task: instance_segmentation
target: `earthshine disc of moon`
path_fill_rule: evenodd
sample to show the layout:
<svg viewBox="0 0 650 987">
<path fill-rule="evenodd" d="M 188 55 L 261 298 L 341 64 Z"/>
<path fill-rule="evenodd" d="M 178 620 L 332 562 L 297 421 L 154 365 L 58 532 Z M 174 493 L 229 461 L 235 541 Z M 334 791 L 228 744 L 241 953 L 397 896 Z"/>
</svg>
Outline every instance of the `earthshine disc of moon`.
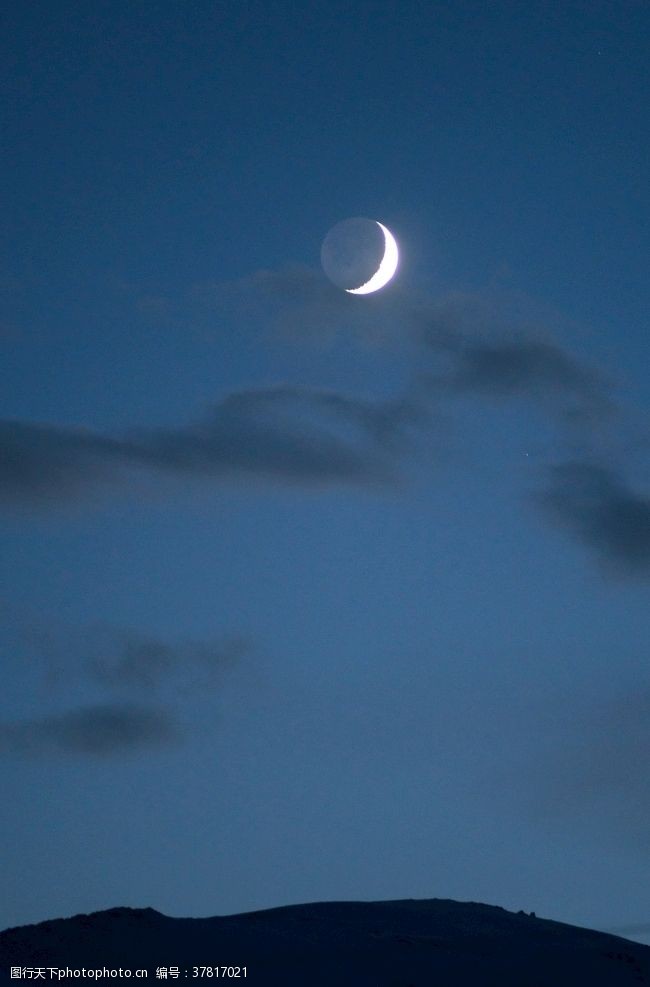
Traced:
<svg viewBox="0 0 650 987">
<path fill-rule="evenodd" d="M 354 218 L 340 222 L 328 232 L 321 249 L 321 261 L 325 273 L 334 284 L 351 294 L 362 295 L 373 293 L 384 287 L 393 277 L 397 269 L 399 257 L 397 242 L 388 228 L 378 221 L 362 218 Z"/>
</svg>

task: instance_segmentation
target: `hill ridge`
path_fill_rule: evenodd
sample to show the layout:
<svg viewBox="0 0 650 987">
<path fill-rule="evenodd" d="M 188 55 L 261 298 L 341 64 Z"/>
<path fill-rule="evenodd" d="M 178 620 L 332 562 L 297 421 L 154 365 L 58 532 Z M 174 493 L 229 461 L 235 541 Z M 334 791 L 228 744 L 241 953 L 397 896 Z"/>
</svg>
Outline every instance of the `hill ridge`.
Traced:
<svg viewBox="0 0 650 987">
<path fill-rule="evenodd" d="M 8 929 L 0 933 L 0 969 L 11 966 L 65 968 L 147 969 L 149 979 L 156 979 L 156 969 L 178 968 L 180 979 L 194 979 L 193 970 L 219 967 L 246 970 L 245 977 L 232 978 L 267 987 L 319 987 L 332 984 L 354 987 L 520 987 L 626 987 L 650 983 L 650 948 L 609 934 L 479 902 L 460 902 L 452 899 L 430 898 L 368 901 L 345 900 L 292 904 L 229 915 L 192 918 L 168 916 L 154 909 L 120 906 Z M 79 982 L 72 975 L 57 982 Z"/>
</svg>

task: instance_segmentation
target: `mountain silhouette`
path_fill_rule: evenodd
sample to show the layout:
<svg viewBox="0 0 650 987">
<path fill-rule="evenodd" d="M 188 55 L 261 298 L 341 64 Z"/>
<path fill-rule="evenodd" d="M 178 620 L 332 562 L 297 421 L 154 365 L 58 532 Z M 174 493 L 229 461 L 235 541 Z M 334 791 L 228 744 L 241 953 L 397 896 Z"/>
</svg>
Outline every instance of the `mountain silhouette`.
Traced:
<svg viewBox="0 0 650 987">
<path fill-rule="evenodd" d="M 607 934 L 482 904 L 433 899 L 368 902 L 333 902 L 295 905 L 228 916 L 196 919 L 168 917 L 152 909 L 117 908 L 10 929 L 0 933 L 0 978 L 9 984 L 11 967 L 20 967 L 21 979 L 35 979 L 34 968 L 45 968 L 45 980 L 52 981 L 51 967 L 64 972 L 58 983 L 88 983 L 88 979 L 121 980 L 119 969 L 131 971 L 131 980 L 142 980 L 135 971 L 146 970 L 148 983 L 168 980 L 260 987 L 572 987 L 628 987 L 650 983 L 650 947 Z"/>
</svg>

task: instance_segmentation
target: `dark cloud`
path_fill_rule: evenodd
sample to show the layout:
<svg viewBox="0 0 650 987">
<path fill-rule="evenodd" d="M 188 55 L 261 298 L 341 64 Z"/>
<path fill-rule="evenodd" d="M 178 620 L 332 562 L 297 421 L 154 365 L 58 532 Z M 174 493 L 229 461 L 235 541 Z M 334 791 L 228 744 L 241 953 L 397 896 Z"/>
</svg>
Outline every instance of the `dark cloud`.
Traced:
<svg viewBox="0 0 650 987">
<path fill-rule="evenodd" d="M 16 421 L 0 421 L 0 501 L 19 504 L 25 501 L 46 501 L 52 499 L 67 499 L 77 496 L 81 491 L 110 476 L 128 457 L 128 448 L 124 442 L 112 440 L 89 430 L 61 427 Z"/>
<path fill-rule="evenodd" d="M 603 562 L 617 571 L 631 575 L 647 577 L 650 573 L 650 498 L 631 489 L 612 467 L 590 462 L 572 461 L 551 468 L 549 488 L 535 496 L 536 502 L 552 517 L 578 536 L 583 542 L 596 551 Z"/>
<path fill-rule="evenodd" d="M 600 371 L 586 365 L 544 332 L 535 327 L 525 327 L 523 316 L 513 322 L 514 317 L 479 299 L 461 294 L 453 294 L 437 303 L 414 311 L 411 320 L 415 334 L 431 352 L 445 361 L 435 379 L 437 386 L 452 392 L 495 398 L 525 397 L 549 402 L 553 411 L 561 410 L 556 403 L 560 400 L 563 414 L 590 419 L 614 411 L 610 383 Z"/>
<path fill-rule="evenodd" d="M 126 474 L 144 470 L 211 479 L 256 478 L 303 485 L 382 485 L 396 478 L 395 454 L 408 428 L 427 419 L 425 391 L 411 389 L 395 400 L 371 400 L 324 390 L 285 385 L 240 391 L 226 396 L 201 420 L 181 426 L 143 429 L 119 436 L 107 436 L 90 430 L 16 421 L 0 422 L 0 499 L 12 504 L 70 500 L 110 482 L 123 482 Z M 465 301 L 454 299 L 433 309 L 408 308 L 402 297 L 391 306 L 376 309 L 418 331 L 430 350 L 446 356 L 449 366 L 437 376 L 432 372 L 429 396 L 470 392 L 484 395 L 569 397 L 591 409 L 605 403 L 606 385 L 555 344 L 520 336 L 496 339 L 488 316 L 468 310 Z M 282 299 L 305 298 L 316 311 L 327 298 L 326 310 L 354 311 L 359 302 L 308 271 L 260 272 L 247 280 Z M 364 300 L 364 318 L 371 317 L 372 300 Z"/>
<path fill-rule="evenodd" d="M 381 487 L 398 481 L 400 461 L 414 427 L 426 424 L 432 437 L 433 407 L 441 423 L 445 404 L 452 397 L 537 401 L 549 421 L 560 425 L 557 441 L 585 454 L 611 446 L 596 465 L 569 463 L 552 470 L 549 487 L 536 498 L 548 513 L 619 570 L 638 576 L 650 571 L 649 499 L 632 491 L 607 463 L 619 439 L 606 434 L 616 410 L 609 381 L 543 332 L 520 311 L 510 311 L 492 299 L 458 291 L 438 300 L 420 300 L 401 291 L 361 299 L 336 289 L 320 272 L 298 267 L 279 271 L 260 271 L 229 285 L 205 286 L 197 292 L 219 308 L 234 299 L 240 312 L 259 303 L 286 328 L 299 327 L 302 333 L 341 326 L 377 331 L 378 326 L 392 326 L 391 334 L 416 343 L 417 378 L 398 399 L 378 400 L 290 384 L 241 390 L 223 397 L 202 420 L 184 425 L 142 429 L 115 437 L 68 427 L 20 422 L 0 422 L 0 501 L 13 505 L 68 501 L 144 472 L 214 481 L 271 481 L 307 487 L 338 486 Z M 164 649 L 156 660 L 166 661 Z"/>
<path fill-rule="evenodd" d="M 0 499 L 12 504 L 68 500 L 97 485 L 122 479 L 127 470 L 146 469 L 172 474 L 223 479 L 251 476 L 304 485 L 350 484 L 365 485 L 385 484 L 394 477 L 394 465 L 385 454 L 384 439 L 395 436 L 400 428 L 414 417 L 416 411 L 405 402 L 373 402 L 320 391 L 280 387 L 245 391 L 226 396 L 204 420 L 184 426 L 146 429 L 121 437 L 107 437 L 96 432 L 68 427 L 8 421 L 0 422 Z M 357 428 L 356 434 L 347 434 L 346 427 Z"/>
<path fill-rule="evenodd" d="M 556 395 L 560 393 L 571 394 L 583 399 L 596 400 L 603 398 L 603 386 L 597 376 L 579 365 L 577 361 L 557 346 L 548 342 L 525 338 L 519 340 L 465 343 L 457 354 L 456 365 L 452 372 L 453 385 L 459 390 L 468 390 L 495 396 L 521 394 L 540 396 L 544 394 Z"/>
<path fill-rule="evenodd" d="M 162 747 L 176 742 L 183 736 L 178 723 L 169 711 L 152 707 L 132 705 L 101 704 L 14 723 L 0 724 L 0 752 L 7 754 L 27 754 L 31 755 L 64 754 L 104 757 L 142 749 Z"/>
</svg>

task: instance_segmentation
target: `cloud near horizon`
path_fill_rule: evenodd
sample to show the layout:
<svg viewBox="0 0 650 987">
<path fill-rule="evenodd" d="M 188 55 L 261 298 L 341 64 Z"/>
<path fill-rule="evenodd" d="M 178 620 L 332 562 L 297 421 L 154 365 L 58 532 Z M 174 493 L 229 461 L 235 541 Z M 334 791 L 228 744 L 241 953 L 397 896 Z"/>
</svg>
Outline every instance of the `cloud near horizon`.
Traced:
<svg viewBox="0 0 650 987">
<path fill-rule="evenodd" d="M 650 844 L 647 821 L 650 811 L 650 775 L 646 769 L 650 755 L 650 688 L 646 681 L 642 686 L 611 697 L 589 710 L 580 710 L 580 700 L 574 702 L 551 750 L 547 750 L 542 761 L 532 773 L 528 764 L 525 769 L 528 777 L 542 776 L 545 782 L 537 787 L 534 798 L 534 809 L 545 816 L 562 814 L 587 813 L 591 820 L 601 820 L 606 827 L 647 848 Z"/>
<path fill-rule="evenodd" d="M 58 694 L 64 694 L 68 700 L 73 689 L 78 704 L 70 710 L 0 723 L 0 754 L 41 756 L 54 754 L 109 755 L 179 743 L 192 728 L 181 729 L 177 710 L 189 696 L 212 696 L 223 688 L 228 678 L 252 652 L 251 643 L 240 637 L 226 637 L 217 641 L 184 641 L 169 643 L 153 636 L 103 625 L 92 625 L 79 631 L 56 624 L 36 626 L 24 614 L 22 629 L 19 615 L 5 607 L 2 616 L 14 621 L 13 647 L 10 632 L 8 651 L 14 651 L 18 670 L 23 665 L 27 683 L 36 669 L 47 691 L 47 701 L 52 703 Z M 89 690 L 97 697 L 95 701 L 86 700 Z M 34 690 L 34 679 L 26 687 L 28 693 Z M 21 636 L 25 647 L 18 647 Z"/>
<path fill-rule="evenodd" d="M 153 637 L 107 628 L 91 628 L 85 635 L 80 671 L 93 683 L 103 688 L 123 692 L 147 693 L 159 691 L 169 684 L 176 695 L 214 688 L 222 682 L 224 674 L 236 667 L 251 650 L 249 642 L 240 637 L 233 637 L 217 642 L 200 642 L 188 641 L 170 644 Z"/>
<path fill-rule="evenodd" d="M 138 749 L 163 747 L 178 742 L 183 734 L 178 721 L 169 710 L 149 706 L 110 703 L 85 706 L 58 714 L 52 714 L 18 722 L 0 724 L 0 753 L 33 756 L 71 754 L 102 757 L 131 752 Z"/>
</svg>

